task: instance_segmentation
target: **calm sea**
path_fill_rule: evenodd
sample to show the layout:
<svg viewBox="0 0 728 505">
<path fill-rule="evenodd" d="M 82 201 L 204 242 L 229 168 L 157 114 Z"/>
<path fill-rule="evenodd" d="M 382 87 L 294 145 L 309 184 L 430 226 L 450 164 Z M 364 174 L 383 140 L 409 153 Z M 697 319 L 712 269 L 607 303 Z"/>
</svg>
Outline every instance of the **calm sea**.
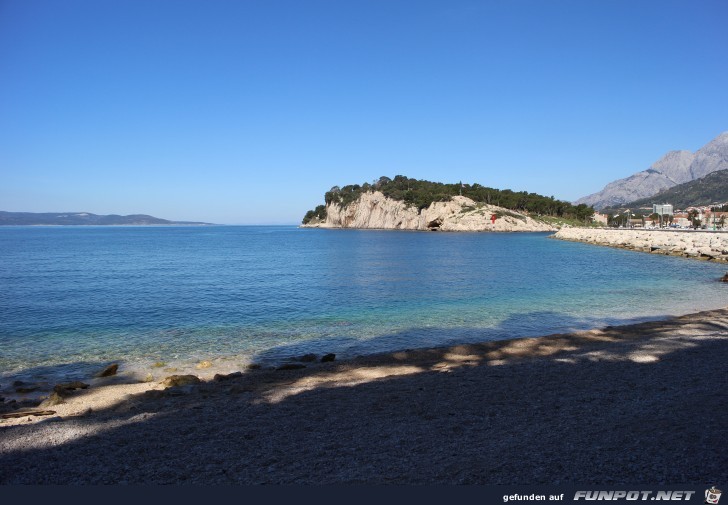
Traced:
<svg viewBox="0 0 728 505">
<path fill-rule="evenodd" d="M 252 361 L 268 363 L 309 352 L 333 352 L 342 357 L 380 351 L 546 334 L 728 306 L 728 288 L 715 280 L 726 272 L 727 266 L 547 239 L 547 234 L 437 233 L 299 229 L 295 227 L 219 227 L 0 227 L 0 377 L 55 378 L 84 377 L 110 361 L 121 361 L 125 370 L 148 371 L 155 361 L 182 368 L 206 359 L 233 371 Z"/>
</svg>

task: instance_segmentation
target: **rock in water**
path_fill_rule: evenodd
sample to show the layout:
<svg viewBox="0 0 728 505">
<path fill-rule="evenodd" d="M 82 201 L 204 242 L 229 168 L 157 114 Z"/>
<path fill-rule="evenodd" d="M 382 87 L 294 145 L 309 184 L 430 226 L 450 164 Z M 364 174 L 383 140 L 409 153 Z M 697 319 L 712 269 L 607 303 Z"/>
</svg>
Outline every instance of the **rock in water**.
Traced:
<svg viewBox="0 0 728 505">
<path fill-rule="evenodd" d="M 107 377 L 116 375 L 116 374 L 118 370 L 118 364 L 112 364 L 108 366 L 104 369 L 104 370 L 97 374 L 97 377 Z"/>
<path fill-rule="evenodd" d="M 173 375 L 164 379 L 162 384 L 167 387 L 174 387 L 190 385 L 196 384 L 200 384 L 201 380 L 197 376 L 191 375 Z"/>
<path fill-rule="evenodd" d="M 15 389 L 16 393 L 23 394 L 25 394 L 33 392 L 39 389 L 39 386 L 33 386 L 31 387 L 19 387 Z"/>
<path fill-rule="evenodd" d="M 321 362 L 332 362 L 335 360 L 336 356 L 334 353 L 328 353 L 321 358 Z"/>
<path fill-rule="evenodd" d="M 298 357 L 296 361 L 307 362 L 313 362 L 317 360 L 317 355 L 312 353 L 310 353 Z"/>
<path fill-rule="evenodd" d="M 721 276 L 720 281 L 723 282 L 728 282 L 728 273 L 726 273 L 722 278 Z"/>
<path fill-rule="evenodd" d="M 197 364 L 196 367 L 198 369 L 203 369 L 208 368 L 212 366 L 212 364 L 210 361 L 204 360 Z"/>
</svg>

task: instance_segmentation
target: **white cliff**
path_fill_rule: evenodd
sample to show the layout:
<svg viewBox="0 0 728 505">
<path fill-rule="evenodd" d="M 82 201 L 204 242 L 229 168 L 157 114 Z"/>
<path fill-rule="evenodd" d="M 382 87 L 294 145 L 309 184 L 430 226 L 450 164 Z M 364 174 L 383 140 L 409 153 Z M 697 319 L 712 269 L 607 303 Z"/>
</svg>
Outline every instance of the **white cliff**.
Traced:
<svg viewBox="0 0 728 505">
<path fill-rule="evenodd" d="M 559 230 L 553 237 L 562 240 L 575 241 L 653 253 L 717 261 L 728 261 L 728 234 L 717 232 L 705 232 L 666 230 L 637 230 L 578 228 L 565 227 Z"/>
<path fill-rule="evenodd" d="M 355 201 L 345 206 L 333 203 L 326 206 L 327 216 L 324 221 L 313 221 L 303 227 L 418 230 L 463 231 L 494 231 L 503 232 L 526 231 L 555 231 L 554 227 L 527 216 L 496 206 L 478 203 L 464 196 L 454 196 L 450 202 L 434 202 L 428 207 L 420 211 L 415 207 L 398 200 L 390 199 L 379 191 L 364 193 Z M 496 216 L 495 222 L 490 218 Z"/>
</svg>

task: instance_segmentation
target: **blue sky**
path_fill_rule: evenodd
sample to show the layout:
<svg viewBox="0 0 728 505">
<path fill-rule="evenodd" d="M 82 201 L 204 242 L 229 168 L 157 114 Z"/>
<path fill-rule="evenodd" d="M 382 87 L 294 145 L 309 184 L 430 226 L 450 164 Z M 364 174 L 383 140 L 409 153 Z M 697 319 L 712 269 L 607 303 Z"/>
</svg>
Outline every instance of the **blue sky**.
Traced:
<svg viewBox="0 0 728 505">
<path fill-rule="evenodd" d="M 165 218 L 235 224 L 297 224 L 305 211 L 322 202 L 328 188 L 399 174 L 443 182 L 462 181 L 535 192 L 572 200 L 601 189 L 606 183 L 644 169 L 670 149 L 697 149 L 728 128 L 728 1 L 579 1 L 274 0 L 200 1 L 177 0 L 0 0 L 0 211 L 85 211 L 103 214 L 147 213 Z"/>
</svg>

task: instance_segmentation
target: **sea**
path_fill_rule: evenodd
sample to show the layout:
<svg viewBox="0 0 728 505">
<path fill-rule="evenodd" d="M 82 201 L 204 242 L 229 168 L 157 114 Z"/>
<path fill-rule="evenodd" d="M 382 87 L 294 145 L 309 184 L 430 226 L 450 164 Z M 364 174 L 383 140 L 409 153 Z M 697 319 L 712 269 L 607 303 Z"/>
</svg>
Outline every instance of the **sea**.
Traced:
<svg viewBox="0 0 728 505">
<path fill-rule="evenodd" d="M 546 233 L 469 233 L 304 229 L 293 226 L 157 226 L 37 227 L 0 227 L 0 382 L 82 380 L 110 363 L 120 363 L 120 371 L 136 377 L 194 369 L 207 360 L 214 370 L 239 371 L 252 362 L 269 367 L 303 354 L 335 353 L 338 359 L 379 352 L 552 334 L 647 320 L 728 306 L 728 286 L 716 280 L 726 272 L 726 265 L 555 240 Z"/>
</svg>

